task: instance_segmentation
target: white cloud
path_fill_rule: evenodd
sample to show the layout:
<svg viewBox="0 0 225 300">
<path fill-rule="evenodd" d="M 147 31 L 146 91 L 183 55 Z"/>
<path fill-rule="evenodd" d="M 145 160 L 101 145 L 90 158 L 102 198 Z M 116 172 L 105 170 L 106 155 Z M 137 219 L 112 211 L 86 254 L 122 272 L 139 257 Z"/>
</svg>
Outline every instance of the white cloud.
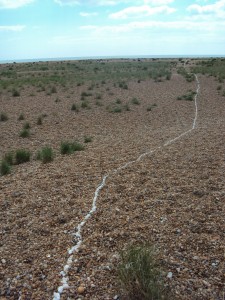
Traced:
<svg viewBox="0 0 225 300">
<path fill-rule="evenodd" d="M 117 2 L 119 1 L 105 0 L 97 0 L 96 3 L 97 5 L 104 6 L 113 6 L 119 3 Z"/>
<path fill-rule="evenodd" d="M 96 12 L 90 12 L 92 13 L 84 12 L 80 12 L 80 16 L 85 17 L 89 17 L 96 16 L 99 14 Z"/>
<path fill-rule="evenodd" d="M 54 0 L 55 2 L 56 3 L 60 5 L 61 6 L 70 6 L 79 5 L 80 3 L 80 1 L 72 0 Z"/>
<path fill-rule="evenodd" d="M 190 30 L 194 31 L 203 32 L 203 31 L 207 32 L 211 31 L 212 32 L 217 30 L 225 26 L 225 21 L 223 22 L 214 22 L 200 21 L 202 22 L 194 21 L 171 21 L 167 22 L 157 21 L 142 21 L 138 22 L 132 22 L 125 24 L 116 25 L 108 26 L 92 26 L 94 25 L 81 26 L 80 29 L 83 30 L 92 31 L 98 34 L 103 33 L 116 33 L 129 32 L 134 30 L 153 29 L 165 29 L 163 30 L 170 29 L 179 30 L 181 29 L 186 31 L 190 31 Z"/>
<path fill-rule="evenodd" d="M 219 0 L 221 1 L 217 1 L 213 4 L 202 5 L 196 4 L 195 4 L 188 6 L 187 10 L 190 12 L 193 12 L 201 15 L 203 14 L 214 15 L 217 17 L 221 18 L 225 18 L 225 0 Z"/>
<path fill-rule="evenodd" d="M 144 0 L 144 4 L 148 4 L 160 6 L 162 5 L 166 5 L 174 2 L 174 0 Z"/>
<path fill-rule="evenodd" d="M 161 13 L 165 13 L 170 14 L 168 13 L 172 13 L 176 10 L 173 8 L 171 8 L 165 5 L 166 6 L 151 7 L 147 5 L 142 5 L 144 6 L 134 6 L 128 7 L 122 10 L 115 13 L 110 14 L 109 17 L 113 19 L 125 19 L 129 17 L 139 17 L 148 16 Z"/>
<path fill-rule="evenodd" d="M 0 9 L 13 9 L 18 8 L 22 6 L 26 5 L 35 1 L 36 0 L 0 0 Z"/>
<path fill-rule="evenodd" d="M 0 31 L 14 31 L 19 32 L 17 31 L 21 31 L 26 27 L 23 25 L 14 25 L 12 26 L 0 26 Z"/>
</svg>

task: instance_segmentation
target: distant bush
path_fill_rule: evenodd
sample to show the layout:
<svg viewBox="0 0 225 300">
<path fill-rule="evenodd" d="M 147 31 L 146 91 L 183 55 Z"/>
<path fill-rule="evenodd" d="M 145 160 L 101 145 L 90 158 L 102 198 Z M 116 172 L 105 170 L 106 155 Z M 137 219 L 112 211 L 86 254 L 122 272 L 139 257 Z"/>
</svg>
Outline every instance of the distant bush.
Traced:
<svg viewBox="0 0 225 300">
<path fill-rule="evenodd" d="M 81 144 L 77 142 L 71 142 L 65 141 L 67 142 L 63 142 L 62 141 L 60 150 L 61 154 L 65 155 L 66 154 L 70 154 L 76 151 L 80 151 L 84 150 L 84 146 Z"/>
<path fill-rule="evenodd" d="M 52 86 L 50 90 L 51 93 L 57 93 L 57 90 L 55 86 Z"/>
<path fill-rule="evenodd" d="M 26 150 L 20 149 L 18 150 L 16 150 L 15 155 L 15 164 L 20 164 L 30 161 L 31 154 L 30 151 Z"/>
<path fill-rule="evenodd" d="M 159 267 L 153 247 L 145 245 L 141 245 L 139 246 L 131 246 L 121 253 L 121 262 L 119 266 L 118 275 L 125 293 L 129 300 L 155 300 L 170 299 L 164 285 L 161 272 Z"/>
<path fill-rule="evenodd" d="M 16 89 L 13 89 L 12 92 L 12 96 L 15 97 L 19 97 L 20 96 L 20 92 Z"/>
<path fill-rule="evenodd" d="M 18 118 L 19 121 L 26 119 L 25 118 L 23 113 L 21 113 Z"/>
<path fill-rule="evenodd" d="M 37 125 L 42 125 L 43 121 L 43 120 L 42 116 L 39 116 L 37 120 Z"/>
<path fill-rule="evenodd" d="M 19 136 L 23 138 L 26 138 L 30 136 L 30 132 L 29 129 L 23 129 L 20 133 L 20 135 Z"/>
<path fill-rule="evenodd" d="M 13 159 L 14 155 L 13 152 L 9 152 L 4 155 L 4 159 L 9 165 L 13 165 Z"/>
<path fill-rule="evenodd" d="M 3 122 L 8 120 L 8 117 L 6 113 L 2 112 L 1 111 L 0 117 L 0 121 L 2 121 Z"/>
<path fill-rule="evenodd" d="M 93 142 L 92 141 L 92 137 L 88 136 L 85 136 L 84 138 L 84 142 L 87 143 Z"/>
<path fill-rule="evenodd" d="M 3 176 L 9 174 L 11 171 L 11 167 L 9 163 L 5 160 L 4 159 L 1 161 L 0 168 L 0 172 L 1 176 Z"/>
<path fill-rule="evenodd" d="M 71 110 L 74 111 L 78 112 L 79 110 L 78 106 L 76 104 L 72 104 Z"/>
<path fill-rule="evenodd" d="M 147 107 L 147 111 L 152 111 L 153 108 L 157 106 L 158 105 L 154 103 L 154 104 L 151 105 Z"/>
<path fill-rule="evenodd" d="M 54 157 L 53 151 L 51 147 L 47 146 L 44 147 L 39 151 L 37 155 L 37 159 L 41 160 L 44 164 L 53 161 Z"/>
<path fill-rule="evenodd" d="M 118 97 L 116 100 L 116 104 L 121 104 L 122 103 L 120 99 Z"/>
<path fill-rule="evenodd" d="M 75 152 L 76 151 L 80 151 L 84 150 L 84 146 L 78 142 L 73 142 L 71 145 L 72 150 Z"/>
<path fill-rule="evenodd" d="M 24 123 L 23 128 L 24 129 L 30 129 L 31 127 L 29 122 L 25 122 L 27 123 Z"/>
<path fill-rule="evenodd" d="M 124 106 L 124 110 L 126 111 L 130 111 L 130 108 L 128 103 L 127 102 Z"/>
<path fill-rule="evenodd" d="M 140 105 L 140 101 L 136 98 L 134 98 L 136 97 L 132 98 L 131 103 L 135 105 Z"/>
<path fill-rule="evenodd" d="M 98 100 L 96 100 L 95 104 L 100 107 L 101 106 L 103 106 L 102 102 Z"/>
<path fill-rule="evenodd" d="M 122 108 L 120 107 L 115 107 L 110 111 L 113 113 L 121 113 L 122 112 Z"/>
<path fill-rule="evenodd" d="M 177 100 L 182 100 L 193 101 L 194 99 L 194 95 L 197 93 L 193 91 L 189 91 L 187 94 L 180 96 L 177 97 Z"/>
<path fill-rule="evenodd" d="M 122 81 L 123 82 L 119 82 L 119 87 L 123 89 L 128 89 L 128 84 L 127 86 L 126 82 Z"/>
<path fill-rule="evenodd" d="M 82 101 L 81 106 L 81 108 L 90 108 L 88 102 L 86 101 Z"/>
<path fill-rule="evenodd" d="M 70 154 L 74 151 L 72 151 L 71 143 L 69 142 L 62 142 L 61 144 L 61 148 L 60 150 L 61 154 L 65 155 L 66 154 Z"/>
</svg>

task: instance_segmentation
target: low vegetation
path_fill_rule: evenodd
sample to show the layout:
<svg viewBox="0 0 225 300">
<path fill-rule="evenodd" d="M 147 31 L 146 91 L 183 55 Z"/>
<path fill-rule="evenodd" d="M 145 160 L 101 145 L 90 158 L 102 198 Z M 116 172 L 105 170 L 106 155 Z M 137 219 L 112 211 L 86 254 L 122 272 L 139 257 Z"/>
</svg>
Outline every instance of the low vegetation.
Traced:
<svg viewBox="0 0 225 300">
<path fill-rule="evenodd" d="M 22 130 L 19 135 L 20 137 L 24 138 L 28 138 L 30 135 L 30 130 L 28 129 L 22 129 Z"/>
<path fill-rule="evenodd" d="M 84 146 L 78 142 L 70 142 L 66 141 L 61 143 L 61 147 L 60 150 L 61 154 L 65 155 L 66 154 L 72 154 L 73 152 L 80 151 L 84 150 Z"/>
<path fill-rule="evenodd" d="M 16 165 L 20 164 L 30 161 L 31 156 L 31 152 L 29 150 L 19 149 L 20 150 L 16 150 L 15 155 L 15 164 L 18 164 Z"/>
<path fill-rule="evenodd" d="M 0 164 L 0 175 L 3 176 L 9 174 L 11 171 L 11 165 L 4 159 L 3 159 Z"/>
<path fill-rule="evenodd" d="M 134 97 L 131 99 L 131 103 L 135 105 L 140 105 L 140 101 L 135 97 Z"/>
<path fill-rule="evenodd" d="M 193 101 L 194 99 L 194 97 L 196 93 L 195 91 L 190 91 L 192 90 L 188 91 L 185 95 L 179 96 L 178 95 L 177 100 L 182 100 Z"/>
<path fill-rule="evenodd" d="M 206 74 L 210 76 L 214 76 L 220 83 L 223 83 L 225 79 L 225 58 L 213 58 L 211 59 L 203 59 L 196 63 L 197 64 L 193 67 L 192 68 L 192 72 L 196 73 L 200 73 L 204 75 Z"/>
<path fill-rule="evenodd" d="M 6 113 L 2 112 L 0 114 L 0 121 L 2 121 L 3 122 L 8 120 L 8 115 Z"/>
<path fill-rule="evenodd" d="M 39 160 L 41 160 L 44 164 L 53 161 L 54 157 L 53 149 L 51 147 L 47 146 L 43 147 L 39 152 L 38 150 L 37 157 L 35 157 Z"/>
<path fill-rule="evenodd" d="M 121 262 L 118 268 L 118 276 L 125 295 L 129 300 L 148 300 L 155 299 L 153 300 L 169 299 L 168 293 L 165 288 L 163 281 L 163 277 L 157 260 L 155 251 L 153 247 L 148 245 L 140 245 L 138 246 L 131 246 L 129 247 L 121 253 Z"/>
</svg>

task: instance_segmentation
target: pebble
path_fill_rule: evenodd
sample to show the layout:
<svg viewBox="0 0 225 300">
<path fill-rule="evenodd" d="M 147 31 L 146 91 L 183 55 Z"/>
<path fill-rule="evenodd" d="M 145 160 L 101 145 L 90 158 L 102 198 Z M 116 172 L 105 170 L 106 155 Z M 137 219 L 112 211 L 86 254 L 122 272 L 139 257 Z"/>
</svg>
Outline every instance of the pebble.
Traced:
<svg viewBox="0 0 225 300">
<path fill-rule="evenodd" d="M 6 264 L 6 260 L 4 259 L 1 260 L 2 264 Z"/>
<path fill-rule="evenodd" d="M 167 277 L 167 278 L 171 279 L 173 275 L 173 273 L 172 272 L 168 272 Z"/>
<path fill-rule="evenodd" d="M 78 294 L 83 294 L 85 290 L 85 287 L 83 286 L 79 286 L 77 290 Z"/>
</svg>

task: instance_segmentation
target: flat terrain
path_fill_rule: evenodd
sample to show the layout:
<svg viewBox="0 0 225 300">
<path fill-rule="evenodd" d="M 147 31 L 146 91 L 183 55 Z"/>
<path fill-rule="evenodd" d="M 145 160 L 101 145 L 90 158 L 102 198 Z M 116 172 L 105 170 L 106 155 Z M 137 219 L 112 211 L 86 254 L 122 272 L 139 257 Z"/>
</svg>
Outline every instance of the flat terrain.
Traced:
<svg viewBox="0 0 225 300">
<path fill-rule="evenodd" d="M 158 249 L 161 266 L 165 273 L 165 280 L 173 294 L 172 299 L 224 299 L 225 291 L 224 263 L 225 169 L 225 83 L 214 76 L 198 74 L 200 89 L 197 99 L 197 123 L 194 129 L 170 144 L 166 143 L 192 128 L 196 110 L 194 101 L 177 98 L 197 91 L 197 80 L 187 81 L 178 69 L 184 65 L 188 71 L 195 61 L 187 63 L 176 60 L 164 62 L 147 60 L 123 61 L 70 62 L 0 65 L 0 113 L 6 114 L 8 119 L 0 122 L 0 157 L 3 161 L 5 153 L 19 149 L 31 150 L 31 160 L 23 164 L 12 166 L 11 173 L 0 177 L 0 299 L 51 299 L 61 284 L 61 273 L 69 256 L 67 250 L 76 244 L 73 233 L 91 209 L 95 191 L 101 182 L 104 175 L 109 175 L 97 199 L 97 209 L 82 229 L 82 243 L 78 253 L 74 253 L 72 266 L 69 271 L 69 288 L 63 291 L 60 299 L 89 299 L 93 300 L 122 299 L 123 293 L 120 289 L 116 272 L 120 251 L 128 245 L 149 242 Z M 60 154 L 60 144 L 66 141 L 77 141 L 85 146 L 84 150 L 65 155 Z M 51 146 L 54 152 L 54 160 L 46 165 L 36 158 L 37 153 L 44 146 Z M 152 150 L 152 152 L 117 172 L 112 171 Z M 28 138 L 19 137 L 25 122 L 30 125 Z M 78 294 L 77 288 L 82 285 L 86 287 L 84 293 Z M 75 103 L 77 110 L 70 110 Z M 166 278 L 170 271 L 173 278 Z M 22 114 L 25 120 L 17 120 Z M 92 140 L 86 144 L 87 136 Z M 38 117 L 42 122 L 38 126 Z"/>
</svg>

